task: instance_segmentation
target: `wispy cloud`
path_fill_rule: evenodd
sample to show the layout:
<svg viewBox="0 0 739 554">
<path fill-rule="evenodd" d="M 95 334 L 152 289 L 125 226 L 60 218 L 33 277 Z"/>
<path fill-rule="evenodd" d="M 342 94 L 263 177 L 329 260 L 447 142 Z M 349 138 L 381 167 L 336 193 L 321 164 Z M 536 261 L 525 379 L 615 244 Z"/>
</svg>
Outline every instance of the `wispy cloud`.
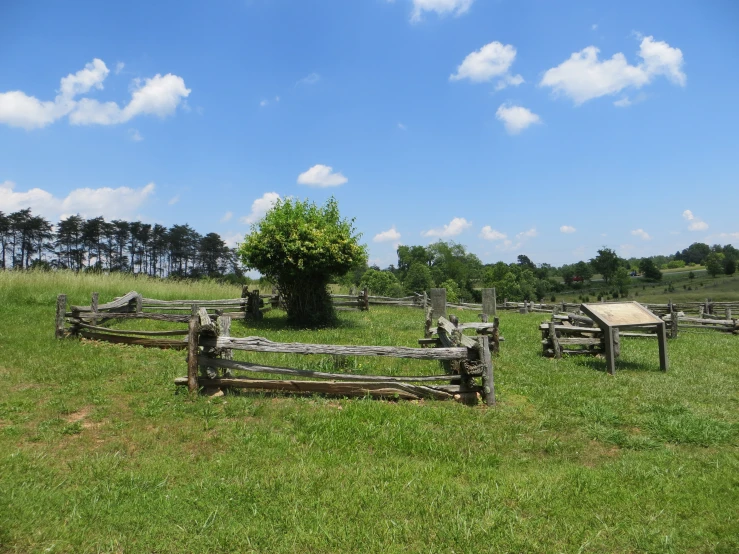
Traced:
<svg viewBox="0 0 739 554">
<path fill-rule="evenodd" d="M 434 12 L 439 16 L 444 16 L 451 13 L 455 16 L 460 16 L 468 11 L 474 0 L 412 0 L 413 4 L 413 10 L 411 16 L 411 22 L 416 23 L 420 22 L 424 12 Z"/>
<path fill-rule="evenodd" d="M 303 85 L 313 85 L 319 82 L 321 77 L 318 73 L 314 72 L 306 76 L 296 82 L 296 86 Z"/>
<path fill-rule="evenodd" d="M 233 212 L 229 211 L 228 211 L 220 218 L 219 222 L 223 223 L 227 222 L 231 220 L 233 216 Z"/>
<path fill-rule="evenodd" d="M 247 224 L 253 224 L 261 220 L 280 198 L 279 194 L 275 192 L 269 192 L 262 195 L 252 203 L 251 212 L 246 216 L 240 217 L 240 222 Z"/>
<path fill-rule="evenodd" d="M 332 167 L 321 164 L 317 164 L 300 174 L 297 179 L 297 183 L 300 184 L 321 188 L 339 186 L 344 184 L 349 181 L 341 172 L 334 172 Z"/>
<path fill-rule="evenodd" d="M 507 235 L 494 229 L 490 225 L 482 227 L 479 237 L 489 241 L 494 241 L 503 240 L 507 239 Z"/>
<path fill-rule="evenodd" d="M 139 142 L 144 140 L 142 135 L 140 134 L 138 130 L 134 129 L 129 129 L 128 132 L 129 138 L 134 142 Z"/>
<path fill-rule="evenodd" d="M 178 194 L 174 196 L 168 201 L 168 205 L 173 205 L 179 202 L 180 198 L 180 195 Z"/>
<path fill-rule="evenodd" d="M 688 230 L 693 231 L 702 231 L 708 229 L 709 225 L 701 219 L 697 217 L 693 214 L 691 210 L 686 210 L 682 213 L 682 217 L 689 222 Z"/>
<path fill-rule="evenodd" d="M 401 238 L 401 234 L 396 230 L 395 225 L 389 229 L 381 232 L 374 236 L 373 241 L 378 243 L 385 242 L 397 242 Z"/>
<path fill-rule="evenodd" d="M 632 235 L 640 238 L 643 240 L 651 240 L 652 238 L 647 232 L 640 228 L 638 229 L 630 231 Z"/>
<path fill-rule="evenodd" d="M 560 232 L 567 234 L 575 233 L 576 232 L 576 228 L 572 226 L 566 225 L 562 225 L 560 228 Z"/>
<path fill-rule="evenodd" d="M 422 236 L 431 237 L 437 237 L 442 238 L 456 236 L 463 232 L 465 230 L 469 228 L 472 224 L 464 218 L 454 217 L 449 224 L 444 225 L 440 228 L 432 229 L 421 232 Z"/>
</svg>

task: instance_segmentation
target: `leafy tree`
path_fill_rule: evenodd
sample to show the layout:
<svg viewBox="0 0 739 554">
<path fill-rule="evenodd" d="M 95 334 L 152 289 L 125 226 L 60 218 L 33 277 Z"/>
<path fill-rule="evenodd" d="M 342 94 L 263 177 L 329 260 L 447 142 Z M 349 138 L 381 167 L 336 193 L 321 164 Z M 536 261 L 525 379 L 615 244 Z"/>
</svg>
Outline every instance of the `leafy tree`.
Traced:
<svg viewBox="0 0 739 554">
<path fill-rule="evenodd" d="M 630 284 L 630 276 L 628 270 L 623 266 L 618 267 L 613 277 L 613 284 L 616 288 L 619 294 L 622 296 L 627 295 Z"/>
<path fill-rule="evenodd" d="M 711 250 L 709 246 L 704 243 L 694 243 L 682 251 L 679 259 L 681 259 L 688 264 L 692 263 L 699 264 L 703 264 L 707 256 L 710 254 Z"/>
<path fill-rule="evenodd" d="M 593 275 L 593 269 L 591 265 L 583 261 L 579 261 L 574 267 L 575 273 L 578 277 L 582 278 L 583 282 L 592 279 Z"/>
<path fill-rule="evenodd" d="M 536 265 L 532 262 L 528 256 L 524 255 L 518 255 L 517 258 L 517 264 L 521 266 L 532 270 L 536 269 Z"/>
<path fill-rule="evenodd" d="M 705 263 L 708 274 L 715 278 L 719 274 L 723 272 L 724 268 L 724 256 L 722 253 L 710 252 L 705 259 L 704 263 Z"/>
<path fill-rule="evenodd" d="M 446 299 L 448 302 L 455 303 L 459 302 L 460 298 L 460 287 L 454 280 L 448 279 L 439 285 L 439 289 L 440 288 L 446 289 Z"/>
<path fill-rule="evenodd" d="M 402 296 L 403 289 L 400 283 L 393 273 L 387 271 L 377 270 L 370 267 L 362 276 L 360 282 L 360 287 L 366 287 L 372 293 L 376 295 L 385 296 L 398 297 Z"/>
<path fill-rule="evenodd" d="M 289 321 L 294 324 L 313 326 L 325 325 L 334 321 L 335 314 L 327 287 L 332 277 L 345 274 L 348 270 L 367 258 L 366 247 L 359 243 L 360 236 L 353 227 L 354 221 L 341 218 L 336 200 L 331 197 L 322 208 L 307 200 L 303 201 L 288 198 L 277 202 L 259 223 L 255 224 L 240 246 L 239 253 L 245 266 L 257 270 L 277 285 L 284 298 Z"/>
<path fill-rule="evenodd" d="M 598 255 L 593 259 L 590 262 L 595 271 L 603 276 L 603 278 L 606 283 L 610 283 L 612 279 L 621 265 L 621 261 L 614 251 L 605 247 L 597 251 Z"/>
<path fill-rule="evenodd" d="M 724 261 L 724 273 L 729 276 L 734 274 L 736 271 L 737 262 L 732 258 L 726 258 Z"/>
<path fill-rule="evenodd" d="M 650 281 L 658 281 L 662 279 L 662 274 L 660 270 L 655 263 L 651 258 L 643 258 L 639 263 L 639 271 L 642 272 L 645 278 Z"/>
<path fill-rule="evenodd" d="M 415 262 L 410 266 L 403 282 L 406 292 L 410 293 L 428 291 L 433 285 L 431 272 L 428 266 L 423 263 Z"/>
</svg>

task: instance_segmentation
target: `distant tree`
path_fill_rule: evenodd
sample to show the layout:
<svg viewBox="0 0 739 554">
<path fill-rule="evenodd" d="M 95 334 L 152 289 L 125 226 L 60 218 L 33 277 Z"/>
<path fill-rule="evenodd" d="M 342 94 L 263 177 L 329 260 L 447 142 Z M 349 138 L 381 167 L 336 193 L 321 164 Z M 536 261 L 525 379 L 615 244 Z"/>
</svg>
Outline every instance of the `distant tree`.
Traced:
<svg viewBox="0 0 739 554">
<path fill-rule="evenodd" d="M 403 284 L 406 292 L 410 293 L 428 291 L 433 285 L 431 272 L 428 266 L 423 263 L 415 262 L 410 266 L 404 279 Z"/>
<path fill-rule="evenodd" d="M 609 284 L 621 265 L 621 261 L 614 251 L 605 247 L 597 251 L 598 255 L 593 259 L 591 259 L 590 263 L 594 270 L 602 275 L 605 282 Z"/>
<path fill-rule="evenodd" d="M 591 265 L 583 261 L 580 261 L 575 264 L 574 269 L 577 276 L 581 277 L 583 281 L 589 281 L 593 276 L 593 269 Z"/>
<path fill-rule="evenodd" d="M 402 296 L 403 289 L 400 283 L 393 273 L 386 271 L 379 271 L 370 267 L 362 276 L 359 285 L 364 288 L 365 287 L 369 290 L 371 294 L 382 296 L 398 297 Z"/>
<path fill-rule="evenodd" d="M 616 288 L 619 294 L 622 296 L 627 295 L 630 284 L 630 276 L 628 270 L 623 266 L 618 267 L 615 273 L 612 278 L 613 284 Z"/>
<path fill-rule="evenodd" d="M 575 266 L 571 265 L 563 265 L 560 270 L 560 274 L 566 286 L 572 286 L 574 278 L 576 275 Z"/>
<path fill-rule="evenodd" d="M 707 244 L 703 243 L 694 243 L 682 251 L 680 258 L 687 263 L 703 264 L 707 256 L 710 254 L 711 250 Z"/>
<path fill-rule="evenodd" d="M 712 252 L 707 255 L 704 261 L 708 274 L 715 278 L 719 274 L 723 272 L 724 268 L 724 255 L 721 253 Z"/>
<path fill-rule="evenodd" d="M 255 224 L 238 250 L 245 267 L 257 270 L 277 285 L 284 298 L 289 321 L 297 325 L 320 326 L 332 323 L 336 317 L 327 287 L 332 277 L 345 274 L 348 270 L 367 258 L 366 247 L 359 243 L 360 236 L 353 227 L 354 221 L 341 218 L 336 200 L 332 197 L 321 207 L 309 201 L 288 198 L 277 202 L 259 223 Z"/>
<path fill-rule="evenodd" d="M 459 302 L 460 298 L 460 288 L 458 284 L 450 279 L 443 282 L 438 287 L 446 290 L 446 301 L 453 303 Z"/>
<path fill-rule="evenodd" d="M 660 270 L 655 263 L 651 258 L 642 258 L 639 264 L 639 271 L 644 274 L 644 278 L 650 281 L 658 281 L 662 279 L 662 274 Z"/>
<path fill-rule="evenodd" d="M 518 255 L 517 258 L 517 264 L 523 267 L 525 267 L 531 269 L 536 269 L 536 265 L 532 262 L 528 256 L 524 255 Z"/>
<path fill-rule="evenodd" d="M 724 261 L 724 273 L 729 276 L 733 275 L 736 271 L 737 267 L 737 262 L 732 258 L 726 258 Z"/>
<path fill-rule="evenodd" d="M 691 280 L 695 279 L 695 275 L 693 271 L 691 270 L 688 275 L 688 278 Z"/>
</svg>

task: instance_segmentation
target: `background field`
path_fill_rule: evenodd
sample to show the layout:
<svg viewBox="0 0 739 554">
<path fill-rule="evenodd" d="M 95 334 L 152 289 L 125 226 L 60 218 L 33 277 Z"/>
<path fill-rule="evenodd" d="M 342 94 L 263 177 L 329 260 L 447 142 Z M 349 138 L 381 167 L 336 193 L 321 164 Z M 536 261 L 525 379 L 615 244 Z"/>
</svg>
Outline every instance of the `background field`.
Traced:
<svg viewBox="0 0 739 554">
<path fill-rule="evenodd" d="M 739 336 L 686 331 L 669 343 L 670 373 L 659 372 L 656 342 L 627 339 L 614 378 L 605 373 L 602 359 L 542 359 L 537 326 L 544 315 L 501 314 L 504 342 L 500 357 L 494 360 L 498 406 L 493 409 L 430 401 L 420 403 L 258 395 L 229 395 L 219 398 L 192 397 L 174 388 L 173 379 L 186 373 L 184 353 L 53 339 L 55 297 L 66 292 L 71 303 L 87 304 L 94 289 L 104 302 L 133 289 L 155 299 L 238 297 L 239 290 L 210 283 L 169 283 L 118 276 L 74 276 L 70 274 L 0 272 L 0 523 L 0 552 L 299 552 L 392 551 L 739 552 Z M 417 345 L 424 322 L 421 310 L 373 307 L 371 312 L 342 312 L 340 328 L 318 331 L 285 329 L 280 312 L 272 312 L 255 328 L 234 321 L 232 335 L 260 335 L 276 340 L 353 344 Z M 432 363 L 378 360 L 261 356 L 269 363 L 360 372 L 439 371 Z M 476 318 L 473 312 L 457 312 L 463 322 Z"/>
</svg>

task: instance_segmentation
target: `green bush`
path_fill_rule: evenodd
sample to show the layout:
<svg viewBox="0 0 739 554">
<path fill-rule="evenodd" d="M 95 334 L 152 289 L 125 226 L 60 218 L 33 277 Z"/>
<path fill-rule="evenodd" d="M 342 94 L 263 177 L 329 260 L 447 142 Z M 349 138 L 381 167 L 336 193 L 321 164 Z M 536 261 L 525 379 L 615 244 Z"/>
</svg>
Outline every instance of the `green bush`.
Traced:
<svg viewBox="0 0 739 554">
<path fill-rule="evenodd" d="M 327 287 L 332 277 L 342 275 L 367 259 L 366 247 L 358 242 L 361 236 L 353 227 L 354 220 L 341 219 L 336 199 L 330 198 L 322 208 L 312 202 L 289 198 L 279 200 L 260 222 L 252 226 L 251 233 L 246 236 L 238 251 L 246 268 L 257 270 L 278 286 L 285 302 L 288 319 L 292 324 L 303 326 L 322 326 L 334 322 L 335 314 Z"/>
</svg>

